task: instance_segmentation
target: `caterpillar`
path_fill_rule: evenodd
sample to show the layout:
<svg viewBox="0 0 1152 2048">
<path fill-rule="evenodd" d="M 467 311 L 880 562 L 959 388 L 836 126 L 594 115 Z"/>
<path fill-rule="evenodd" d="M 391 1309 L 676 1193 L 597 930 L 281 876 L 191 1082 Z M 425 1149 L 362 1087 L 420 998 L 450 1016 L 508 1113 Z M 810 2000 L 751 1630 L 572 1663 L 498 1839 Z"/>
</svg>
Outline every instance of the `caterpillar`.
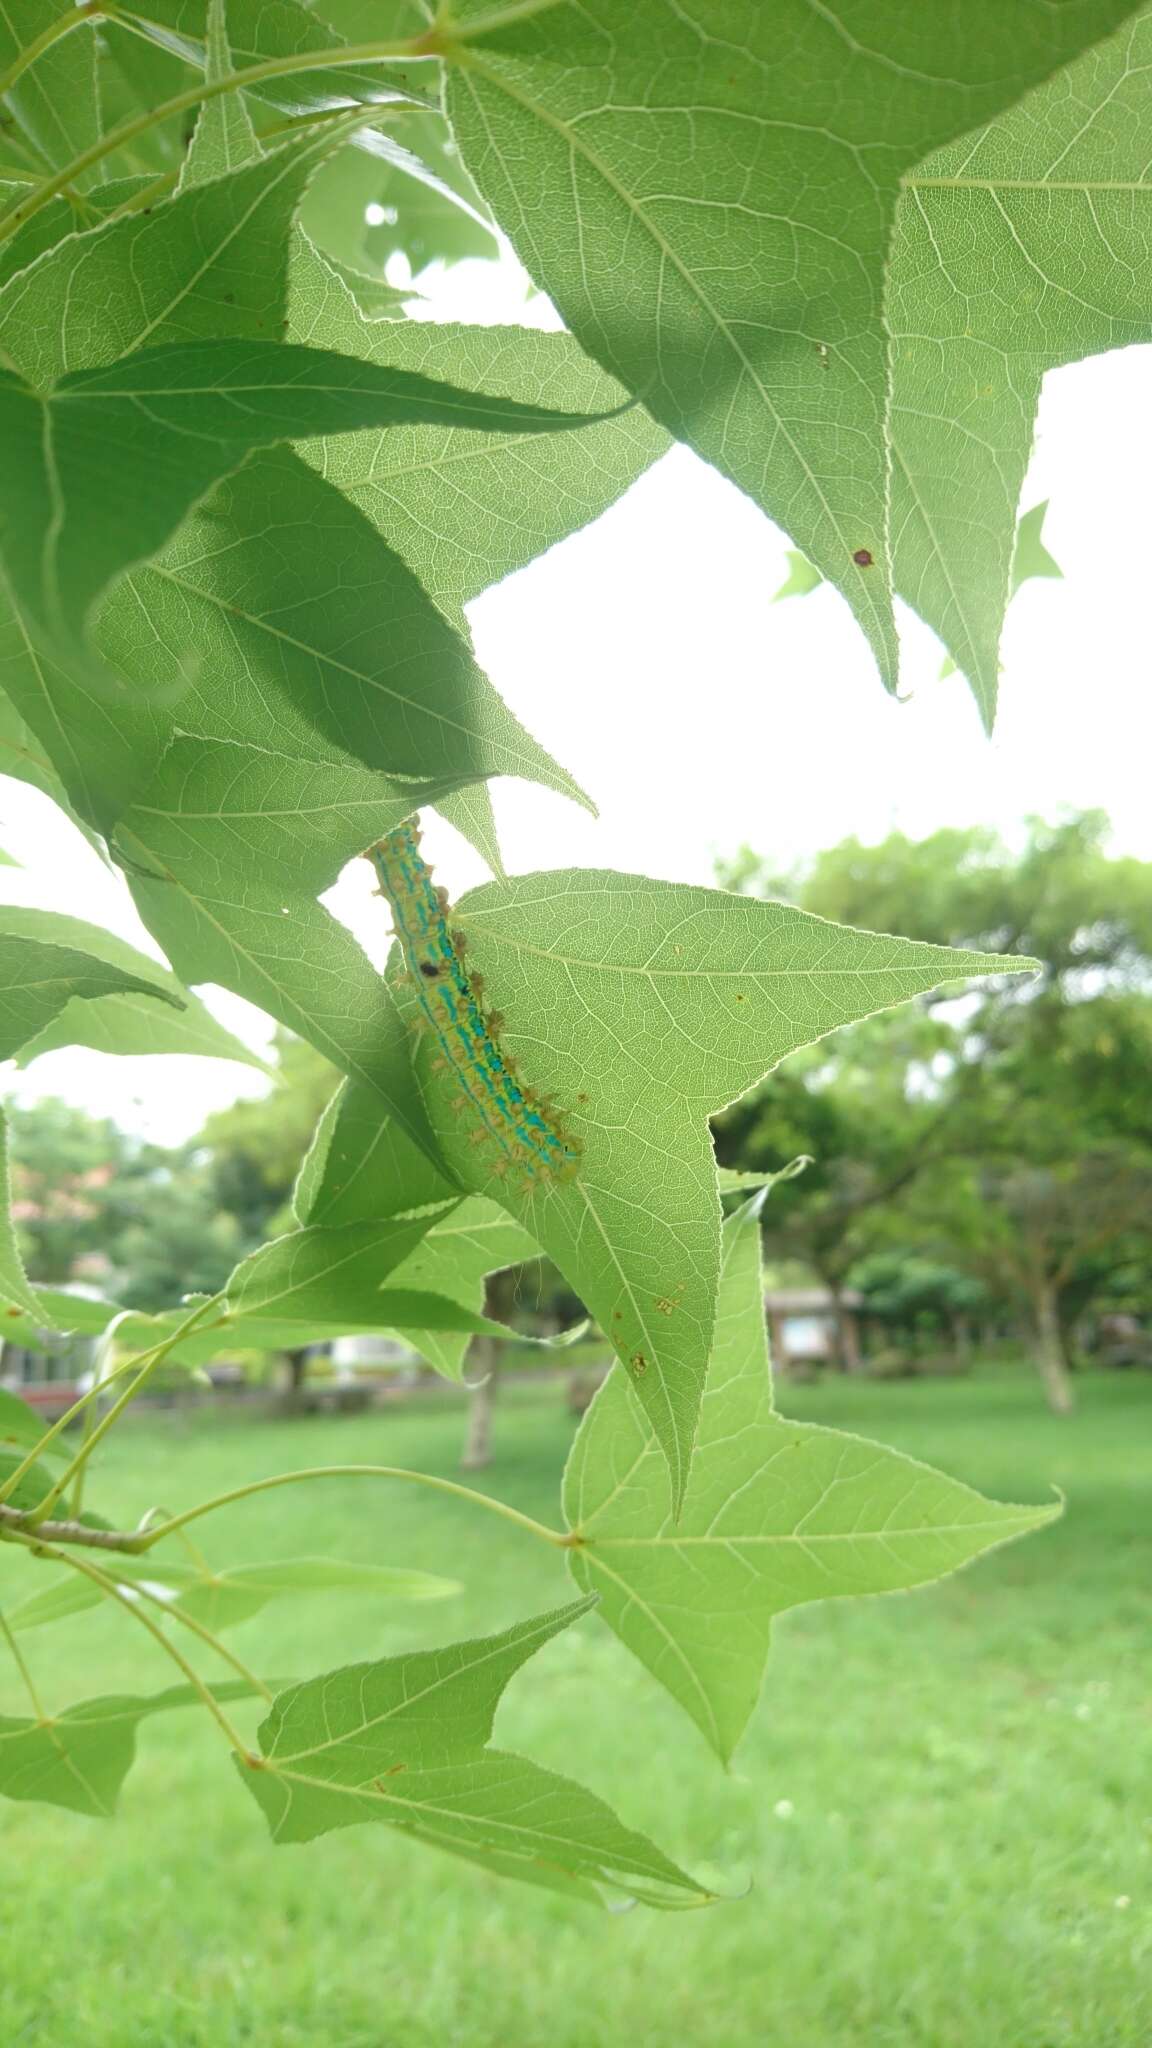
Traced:
<svg viewBox="0 0 1152 2048">
<path fill-rule="evenodd" d="M 369 850 L 382 896 L 387 900 L 421 1015 L 439 1047 L 433 1069 L 452 1073 L 460 1087 L 455 1106 L 472 1108 L 480 1120 L 472 1142 L 494 1144 L 499 1154 L 494 1170 L 499 1177 L 516 1167 L 531 1180 L 543 1174 L 555 1179 L 569 1178 L 579 1169 L 580 1142 L 564 1129 L 551 1099 L 542 1097 L 519 1078 L 514 1061 L 503 1051 L 498 1039 L 504 1018 L 482 1006 L 482 977 L 465 969 L 465 936 L 448 925 L 448 893 L 433 886 L 431 872 L 420 852 L 420 831 L 411 817 Z"/>
</svg>

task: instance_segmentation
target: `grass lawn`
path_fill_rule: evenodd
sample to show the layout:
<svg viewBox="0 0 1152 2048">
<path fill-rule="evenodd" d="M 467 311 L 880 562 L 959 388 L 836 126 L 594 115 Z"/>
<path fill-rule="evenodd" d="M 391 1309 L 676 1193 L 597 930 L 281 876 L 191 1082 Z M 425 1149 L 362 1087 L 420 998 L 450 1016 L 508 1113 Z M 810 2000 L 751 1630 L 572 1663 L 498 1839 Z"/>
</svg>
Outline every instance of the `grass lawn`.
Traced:
<svg viewBox="0 0 1152 2048">
<path fill-rule="evenodd" d="M 498 1718 L 498 1740 L 587 1781 L 689 1868 L 753 1888 L 741 1902 L 686 1916 L 596 1914 L 364 1826 L 304 1848 L 272 1849 L 207 1717 L 192 1711 L 147 1724 L 117 1822 L 107 1825 L 28 1805 L 0 1807 L 0 2040 L 6 2048 L 306 2048 L 867 2048 L 1147 2048 L 1152 2041 L 1152 1745 L 1149 1680 L 1152 1543 L 1152 1381 L 1088 1381 L 1076 1419 L 1049 1418 L 1030 1379 L 1005 1377 L 897 1386 L 835 1383 L 783 1392 L 788 1412 L 883 1438 L 1009 1499 L 1040 1500 L 1054 1481 L 1069 1497 L 1065 1521 L 938 1587 L 907 1596 L 802 1610 L 781 1622 L 760 1712 L 729 1776 L 643 1670 L 591 1619 L 544 1651 L 513 1685 Z M 271 1493 L 197 1530 L 213 1561 L 328 1553 L 428 1567 L 466 1583 L 457 1601 L 376 1610 L 352 1593 L 271 1609 L 229 1636 L 242 1656 L 273 1674 L 296 1674 L 502 1625 L 567 1596 L 562 1558 L 496 1518 L 399 1485 L 344 1482 Z M 174 1417 L 140 1421 L 111 1442 L 94 1494 L 110 1513 L 180 1506 L 249 1477 L 308 1464 L 373 1459 L 454 1473 L 462 1413 L 441 1405 L 362 1419 L 259 1422 Z M 169 1682 L 163 1658 L 127 1617 L 103 1612 L 22 1638 L 49 1703 Z M 487 1489 L 548 1521 L 571 1428 L 557 1389 L 518 1387 L 505 1395 Z M 27 1711 L 12 1670 L 0 1660 L 0 1712 Z M 0 1558 L 0 1596 L 41 1569 Z"/>
</svg>

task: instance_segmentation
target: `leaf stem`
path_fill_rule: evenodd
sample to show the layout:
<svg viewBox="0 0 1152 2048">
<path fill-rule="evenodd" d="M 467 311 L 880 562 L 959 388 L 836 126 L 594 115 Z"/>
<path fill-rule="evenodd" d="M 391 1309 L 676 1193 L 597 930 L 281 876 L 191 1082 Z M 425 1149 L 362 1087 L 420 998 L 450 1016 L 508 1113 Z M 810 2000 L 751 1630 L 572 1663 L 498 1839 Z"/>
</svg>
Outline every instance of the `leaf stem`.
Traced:
<svg viewBox="0 0 1152 2048">
<path fill-rule="evenodd" d="M 220 1726 L 231 1748 L 243 1756 L 249 1754 L 248 1747 L 203 1680 L 162 1629 L 142 1607 L 125 1593 L 114 1579 L 88 1561 L 53 1545 L 43 1543 L 33 1535 L 17 1535 L 17 1539 L 39 1554 L 66 1564 L 98 1585 L 105 1594 L 114 1599 L 147 1630 L 174 1662 Z"/>
<path fill-rule="evenodd" d="M 143 1583 L 134 1580 L 132 1591 L 160 1608 L 163 1613 L 189 1629 L 225 1662 L 269 1704 L 273 1702 L 274 1692 L 213 1632 L 196 1618 Z M 114 1582 L 112 1573 L 102 1575 Z"/>
<path fill-rule="evenodd" d="M 43 1723 L 47 1718 L 30 1670 L 17 1641 L 15 1634 L 2 1611 L 0 1611 L 0 1630 L 13 1656 L 27 1692 L 36 1718 Z"/>
<path fill-rule="evenodd" d="M 362 44 L 272 58 L 215 80 L 203 79 L 146 112 L 125 119 L 31 191 L 29 195 L 0 220 L 0 243 L 11 236 L 32 214 L 103 159 L 171 117 L 197 107 L 228 92 L 311 70 L 335 70 L 386 61 L 419 61 L 439 56 L 438 50 L 429 47 L 428 34 L 412 40 Z M 366 126 L 372 117 L 365 106 L 362 123 Z"/>
<path fill-rule="evenodd" d="M 66 11 L 23 48 L 8 70 L 0 76 L 0 99 L 7 95 L 23 73 L 57 42 L 84 22 L 112 14 L 113 10 L 101 4 L 101 0 L 80 0 L 80 4 L 69 6 Z"/>
<path fill-rule="evenodd" d="M 274 1475 L 238 1487 L 171 1518 L 146 1534 L 139 1548 L 145 1552 L 163 1538 L 183 1528 L 189 1523 L 218 1509 L 280 1486 L 321 1479 L 361 1477 L 394 1479 L 419 1485 L 451 1495 L 482 1507 L 524 1529 L 538 1538 L 558 1547 L 569 1547 L 565 1532 L 552 1529 L 503 1502 L 449 1479 L 404 1468 L 366 1464 L 346 1464 L 303 1469 L 296 1472 Z"/>
<path fill-rule="evenodd" d="M 75 1456 L 65 1468 L 45 1498 L 38 1504 L 26 1526 L 33 1530 L 47 1517 L 70 1483 L 82 1473 L 92 1453 L 163 1361 L 211 1310 L 219 1306 L 224 1297 L 216 1295 L 199 1304 L 168 1338 L 144 1355 L 144 1363 L 137 1369 L 133 1378 L 97 1426 L 89 1431 Z M 93 1392 L 108 1382 L 97 1378 Z"/>
<path fill-rule="evenodd" d="M 111 1373 L 107 1374 L 102 1383 L 97 1381 L 70 1406 L 44 1434 L 0 1486 L 0 1507 L 8 1500 L 20 1481 L 38 1460 L 46 1448 L 64 1432 L 71 1424 L 114 1380 L 118 1380 L 130 1372 L 139 1370 L 151 1360 L 157 1347 L 151 1347 L 143 1353 L 126 1360 Z M 211 1297 L 213 1303 L 221 1297 Z"/>
</svg>

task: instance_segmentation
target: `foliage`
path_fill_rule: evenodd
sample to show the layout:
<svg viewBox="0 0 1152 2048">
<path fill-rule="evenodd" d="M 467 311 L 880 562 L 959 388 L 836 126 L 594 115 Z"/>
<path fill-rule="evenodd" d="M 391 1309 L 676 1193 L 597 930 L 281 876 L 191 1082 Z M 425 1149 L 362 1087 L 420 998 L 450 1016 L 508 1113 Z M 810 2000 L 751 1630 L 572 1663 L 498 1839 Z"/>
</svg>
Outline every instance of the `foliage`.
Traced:
<svg viewBox="0 0 1152 2048">
<path fill-rule="evenodd" d="M 893 590 L 911 598 L 968 675 L 989 723 L 1032 410 L 1045 363 L 1135 336 L 1139 230 L 1106 110 L 1141 95 L 1140 11 L 1118 0 L 919 7 L 860 0 L 851 29 L 825 9 L 716 0 L 703 27 L 667 0 L 466 0 L 432 20 L 341 0 L 330 25 L 296 0 L 150 0 L 130 12 L 34 3 L 0 22 L 6 160 L 0 171 L 0 650 L 5 758 L 103 840 L 171 970 L 72 920 L 6 911 L 0 921 L 0 1057 L 92 1029 L 102 1049 L 185 1049 L 208 1029 L 189 987 L 213 981 L 256 1003 L 343 1075 L 299 1175 L 289 1229 L 243 1254 L 218 1291 L 126 1321 L 111 1302 L 83 1436 L 54 1480 L 32 1445 L 0 1477 L 0 1539 L 80 1576 L 179 1665 L 280 1834 L 380 1816 L 502 1874 L 673 1905 L 713 1896 L 579 1785 L 487 1745 L 495 1698 L 531 1646 L 580 1619 L 585 1603 L 480 1639 L 269 1686 L 188 1607 L 92 1561 L 169 1547 L 189 1521 L 275 1482 L 253 1479 L 168 1520 L 115 1529 L 83 1509 L 93 1458 L 154 1372 L 200 1362 L 226 1341 L 273 1349 L 360 1327 L 414 1330 L 441 1368 L 457 1372 L 486 1273 L 544 1250 L 601 1325 L 620 1363 L 587 1421 L 580 1457 L 592 1470 L 630 1440 L 645 1479 L 626 1499 L 630 1527 L 556 1529 L 470 1494 L 606 1582 L 601 1547 L 639 1541 L 679 1586 L 700 1516 L 739 1502 L 741 1544 L 783 1534 L 787 1568 L 755 1567 L 758 1657 L 767 1609 L 812 1595 L 808 1523 L 832 1544 L 818 1590 L 841 1594 L 930 1577 L 1036 1521 L 877 1451 L 859 1512 L 900 1532 L 892 1553 L 846 1539 L 834 1460 L 858 1456 L 774 1421 L 760 1368 L 728 1374 L 761 1353 L 757 1231 L 744 1213 L 741 1304 L 716 1320 L 724 1239 L 709 1119 L 836 1028 L 953 983 L 1028 969 L 1019 931 L 876 933 L 773 901 L 593 870 L 503 877 L 486 784 L 512 774 L 585 805 L 591 800 L 503 706 L 469 647 L 462 603 L 602 510 L 677 437 L 741 485 L 852 604 L 889 688 L 897 682 Z M 397 952 L 382 977 L 320 900 L 345 864 L 429 804 L 445 808 L 499 875 L 453 911 L 451 951 L 470 997 L 436 1048 L 412 1031 L 421 1007 Z M 370 189 L 383 226 L 411 186 L 421 204 L 393 245 L 419 253 L 452 207 L 462 248 L 495 221 L 559 308 L 570 334 L 483 333 L 397 320 L 356 217 Z M 572 1132 L 571 1174 L 501 1177 L 469 1084 L 491 1085 L 491 1062 Z M 756 1691 L 750 1651 L 730 1680 L 724 1620 L 734 1595 L 724 1569 L 694 1618 L 690 1662 L 729 1748 Z M 271 1703 L 257 1750 L 176 1640 L 173 1622 Z M 69 1708 L 106 1806 L 139 1708 Z M 0 1270 L 17 1325 L 95 1315 L 30 1287 L 5 1227 Z M 1077 205 L 1093 223 L 1068 289 L 1047 286 Z M 740 1427 L 715 1439 L 701 1419 L 715 1392 L 741 1409 Z M 33 1725 L 13 1738 L 47 1754 L 51 1726 L 28 1673 Z M 656 1655 L 602 1591 L 601 1607 L 645 1662 Z M 375 1478 L 446 1490 L 433 1476 L 379 1467 Z M 186 1258 L 189 1216 L 176 1218 L 172 1262 Z M 432 1705 L 409 1716 L 409 1689 L 427 1681 Z M 795 1450 L 792 1498 L 775 1466 Z"/>
<path fill-rule="evenodd" d="M 108 1119 L 98 1119 L 53 1098 L 11 1109 L 13 1213 L 25 1265 L 38 1283 L 87 1282 L 114 1292 L 127 1307 L 161 1310 L 186 1293 L 222 1288 L 247 1242 L 238 1219 L 219 1206 L 210 1174 L 178 1153 L 128 1138 Z"/>
<path fill-rule="evenodd" d="M 982 829 L 939 832 L 918 843 L 896 833 L 874 848 L 850 840 L 823 853 L 789 885 L 808 908 L 829 916 L 867 916 L 880 928 L 943 929 L 955 942 L 1037 950 L 1043 966 L 1025 996 L 1012 981 L 991 982 L 960 1005 L 931 1002 L 917 1015 L 879 1018 L 808 1057 L 722 1118 L 716 1140 L 725 1161 L 773 1168 L 800 1150 L 814 1155 L 814 1165 L 775 1195 L 768 1236 L 774 1254 L 803 1258 L 832 1289 L 862 1284 L 878 1313 L 906 1325 L 925 1315 L 939 1326 L 988 1305 L 1020 1318 L 1051 1399 L 1068 1408 L 1074 1324 L 1149 1247 L 1147 1194 L 1151 1164 L 1144 1051 L 1152 1041 L 1152 864 L 1107 852 L 1103 818 L 1089 812 L 1049 826 L 1033 820 L 1023 849 L 1010 850 Z M 740 887 L 776 890 L 780 881 L 745 850 L 729 871 Z"/>
</svg>

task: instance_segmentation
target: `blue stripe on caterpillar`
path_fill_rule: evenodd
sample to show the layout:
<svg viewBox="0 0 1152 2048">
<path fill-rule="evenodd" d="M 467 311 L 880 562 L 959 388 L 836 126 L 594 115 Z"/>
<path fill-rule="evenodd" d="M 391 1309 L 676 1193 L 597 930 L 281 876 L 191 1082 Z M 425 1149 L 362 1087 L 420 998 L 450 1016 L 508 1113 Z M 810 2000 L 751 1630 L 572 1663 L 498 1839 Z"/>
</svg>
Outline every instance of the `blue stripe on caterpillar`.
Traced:
<svg viewBox="0 0 1152 2048">
<path fill-rule="evenodd" d="M 499 1044 L 502 1017 L 483 1008 L 481 978 L 464 968 L 464 936 L 449 927 L 447 893 L 435 887 L 419 846 L 420 834 L 415 819 L 408 819 L 369 851 L 382 892 L 392 910 L 396 931 L 421 1014 L 437 1042 L 442 1070 L 451 1071 L 463 1092 L 458 1106 L 473 1109 L 479 1121 L 472 1142 L 493 1144 L 499 1156 L 493 1170 L 499 1176 L 516 1167 L 532 1179 L 541 1174 L 556 1179 L 571 1178 L 578 1169 L 582 1147 L 563 1127 L 552 1104 L 519 1079 L 515 1065 Z"/>
</svg>

